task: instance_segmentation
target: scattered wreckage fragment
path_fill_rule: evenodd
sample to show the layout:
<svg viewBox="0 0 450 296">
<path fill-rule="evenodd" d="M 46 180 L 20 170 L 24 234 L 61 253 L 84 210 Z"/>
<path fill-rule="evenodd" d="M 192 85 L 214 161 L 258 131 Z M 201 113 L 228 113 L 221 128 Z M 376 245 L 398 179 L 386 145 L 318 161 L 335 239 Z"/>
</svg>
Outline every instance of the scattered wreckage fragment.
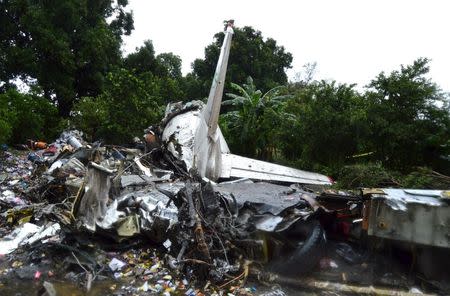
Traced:
<svg viewBox="0 0 450 296">
<path fill-rule="evenodd" d="M 264 263 L 270 262 L 274 258 L 284 258 L 278 262 L 273 262 L 274 270 L 288 272 L 306 272 L 312 269 L 319 261 L 320 248 L 325 240 L 324 233 L 311 206 L 301 196 L 308 193 L 284 186 L 267 183 L 255 183 L 248 181 L 244 183 L 212 184 L 204 181 L 199 177 L 193 179 L 169 181 L 163 179 L 153 182 L 146 182 L 142 172 L 143 183 L 116 182 L 120 187 L 112 191 L 114 180 L 134 175 L 118 175 L 112 167 L 106 168 L 91 164 L 88 169 L 84 188 L 77 198 L 73 213 L 82 226 L 90 231 L 112 235 L 118 240 L 142 235 L 150 239 L 153 243 L 164 244 L 176 260 L 176 264 L 181 269 L 188 269 L 202 279 L 213 278 L 220 279 L 225 272 L 238 269 L 240 265 L 236 259 L 242 257 Z M 299 247 L 296 242 L 306 242 Z M 139 166 L 134 168 L 141 170 Z"/>
<path fill-rule="evenodd" d="M 370 199 L 366 204 L 367 209 L 364 213 L 364 221 L 365 227 L 369 236 L 435 247 L 450 248 L 450 207 L 449 203 L 450 191 L 436 190 L 391 189 L 380 189 L 372 190 L 368 189 L 363 192 L 364 195 L 369 197 Z"/>
<path fill-rule="evenodd" d="M 50 225 L 62 226 L 42 229 L 42 234 L 55 240 L 69 229 L 94 233 L 99 237 L 113 238 L 116 242 L 145 238 L 155 245 L 164 246 L 173 259 L 171 263 L 173 267 L 203 280 L 223 281 L 226 274 L 234 275 L 246 266 L 245 259 L 267 264 L 274 270 L 286 273 L 308 271 L 314 267 L 320 258 L 311 254 L 316 253 L 325 240 L 324 233 L 317 219 L 317 214 L 302 196 L 307 193 L 298 188 L 266 183 L 254 183 L 248 180 L 243 183 L 234 181 L 222 184 L 211 183 L 197 175 L 188 173 L 184 163 L 179 161 L 163 147 L 144 154 L 138 150 L 86 144 L 80 139 L 84 144 L 76 150 L 62 143 L 54 155 L 43 156 L 37 166 L 47 168 L 36 172 L 40 177 L 36 187 L 31 190 L 36 199 L 50 204 L 41 208 L 33 208 L 28 219 L 36 220 L 38 215 L 59 223 Z M 17 234 L 10 236 L 15 245 L 8 247 L 9 253 L 24 244 L 29 234 L 18 229 Z M 41 233 L 36 227 L 32 233 Z"/>
<path fill-rule="evenodd" d="M 411 266 L 413 267 L 427 278 L 446 282 L 450 280 L 446 268 L 450 262 L 449 256 L 450 246 L 450 191 L 438 190 L 394 189 L 368 189 L 363 191 L 363 195 L 367 199 L 364 203 L 363 220 L 363 227 L 371 240 L 382 246 L 388 244 L 411 257 Z"/>
</svg>

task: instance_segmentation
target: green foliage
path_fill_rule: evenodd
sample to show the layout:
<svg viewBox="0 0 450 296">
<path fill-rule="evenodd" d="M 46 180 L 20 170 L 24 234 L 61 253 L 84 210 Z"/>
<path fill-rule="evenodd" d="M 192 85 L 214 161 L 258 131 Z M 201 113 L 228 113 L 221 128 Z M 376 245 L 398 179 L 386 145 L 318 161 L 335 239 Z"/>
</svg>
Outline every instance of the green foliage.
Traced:
<svg viewBox="0 0 450 296">
<path fill-rule="evenodd" d="M 380 162 L 375 163 L 363 163 L 352 165 L 342 167 L 337 173 L 337 182 L 333 187 L 346 189 L 367 188 L 398 187 L 416 189 L 436 189 L 447 190 L 450 186 L 450 177 L 438 173 L 429 168 L 423 167 L 416 168 L 407 174 L 403 174 L 399 172 L 387 170 Z"/>
<path fill-rule="evenodd" d="M 342 186 L 380 186 L 384 184 L 396 184 L 392 179 L 391 175 L 399 176 L 403 173 L 411 171 L 415 165 L 428 165 L 437 170 L 448 174 L 449 166 L 450 112 L 447 95 L 440 92 L 436 85 L 423 76 L 428 72 L 427 60 L 419 59 L 413 65 L 404 67 L 388 76 L 382 73 L 372 82 L 370 90 L 363 95 L 354 90 L 354 85 L 339 84 L 335 82 L 319 81 L 292 84 L 288 89 L 276 88 L 263 95 L 251 80 L 241 86 L 231 84 L 238 94 L 227 94 L 231 98 L 223 103 L 225 113 L 221 121 L 221 127 L 233 152 L 244 155 L 268 160 L 275 159 L 279 162 L 303 169 L 313 170 L 342 178 Z M 426 177 L 420 178 L 413 174 L 404 182 L 410 186 L 425 185 L 430 183 Z"/>
<path fill-rule="evenodd" d="M 273 127 L 279 125 L 285 114 L 283 107 L 288 96 L 280 94 L 283 88 L 277 87 L 270 90 L 264 94 L 259 90 L 257 90 L 252 78 L 248 76 L 247 83 L 242 86 L 232 83 L 231 87 L 236 90 L 237 94 L 228 93 L 227 96 L 231 98 L 223 102 L 224 106 L 233 106 L 233 110 L 223 115 L 222 125 L 228 141 L 233 151 L 248 156 L 255 157 L 266 160 L 272 159 L 276 149 L 277 139 L 277 134 Z"/>
<path fill-rule="evenodd" d="M 137 48 L 135 52 L 128 55 L 123 62 L 125 68 L 132 73 L 145 82 L 149 91 L 154 97 L 159 97 L 158 102 L 166 104 L 172 101 L 177 101 L 185 99 L 184 83 L 181 71 L 181 59 L 172 53 L 162 53 L 155 57 L 155 52 L 151 40 L 144 41 L 144 46 Z"/>
<path fill-rule="evenodd" d="M 151 40 L 145 40 L 143 47 L 136 48 L 135 52 L 131 53 L 125 58 L 123 62 L 125 68 L 137 74 L 141 74 L 147 72 L 154 73 L 157 68 L 158 68 L 157 63 L 155 56 L 155 52 L 153 44 Z"/>
<path fill-rule="evenodd" d="M 382 165 L 383 164 L 379 163 L 371 163 L 350 165 L 342 167 L 337 174 L 337 182 L 335 185 L 336 188 L 354 189 L 355 188 L 366 188 L 383 187 L 387 184 L 389 186 L 396 183 L 394 180 L 392 173 L 388 172 Z"/>
<path fill-rule="evenodd" d="M 100 96 L 96 98 L 92 97 L 84 97 L 79 101 L 74 106 L 72 122 L 76 127 L 84 132 L 88 140 L 91 141 L 101 138 L 108 133 L 108 129 L 106 127 L 107 121 L 110 115 L 109 112 L 109 103 L 106 96 Z"/>
<path fill-rule="evenodd" d="M 122 0 L 113 5 L 113 1 L 95 0 L 52 0 L 46 1 L 6 0 L 0 2 L 0 80 L 6 82 L 5 88 L 11 79 L 20 78 L 26 81 L 36 81 L 42 88 L 47 99 L 56 101 L 61 115 L 68 116 L 74 101 L 78 98 L 84 96 L 91 96 L 99 94 L 103 88 L 104 76 L 112 67 L 120 62 L 120 55 L 121 35 L 130 33 L 133 28 L 133 22 L 132 15 L 124 11 L 127 1 Z"/>
<path fill-rule="evenodd" d="M 162 53 L 155 57 L 155 52 L 153 44 L 151 40 L 144 41 L 144 46 L 137 48 L 135 52 L 131 53 L 123 59 L 123 63 L 125 68 L 137 74 L 150 73 L 158 77 L 164 78 L 165 77 L 175 79 L 182 79 L 181 68 L 182 61 L 179 56 L 175 55 L 172 53 Z"/>
<path fill-rule="evenodd" d="M 431 168 L 421 167 L 401 178 L 401 183 L 402 187 L 408 188 L 429 189 L 437 189 L 448 190 L 450 187 L 450 177 L 445 176 L 430 169 Z"/>
<path fill-rule="evenodd" d="M 271 38 L 264 40 L 261 32 L 256 30 L 251 27 L 244 27 L 242 28 L 235 28 L 230 53 L 228 65 L 225 90 L 229 89 L 230 81 L 238 84 L 242 84 L 246 83 L 247 77 L 251 76 L 255 81 L 256 87 L 264 92 L 279 85 L 287 83 L 286 69 L 291 68 L 292 58 L 291 53 L 286 52 L 284 46 L 279 46 L 275 40 Z M 215 41 L 205 48 L 205 58 L 195 60 L 193 64 L 193 73 L 200 83 L 201 87 L 199 93 L 188 93 L 189 97 L 198 98 L 207 96 L 214 74 L 224 37 L 224 33 L 221 32 L 214 35 Z"/>
<path fill-rule="evenodd" d="M 156 57 L 157 63 L 159 66 L 160 71 L 158 74 L 162 77 L 168 77 L 174 79 L 180 79 L 182 78 L 181 67 L 182 61 L 180 57 L 171 53 L 161 53 Z"/>
<path fill-rule="evenodd" d="M 16 120 L 17 116 L 16 112 L 10 108 L 9 98 L 8 98 L 6 94 L 0 94 L 0 143 L 5 143 L 9 141 L 11 137 L 12 133 L 13 126 L 12 125 Z"/>
<path fill-rule="evenodd" d="M 59 124 L 56 107 L 43 97 L 33 94 L 22 94 L 13 89 L 9 89 L 6 93 L 0 95 L 0 131 L 1 135 L 0 142 L 19 143 L 24 143 L 27 139 L 50 140 L 54 138 L 58 132 L 56 128 Z"/>
<path fill-rule="evenodd" d="M 132 73 L 124 69 L 120 69 L 108 74 L 108 81 L 107 90 L 97 97 L 86 97 L 76 104 L 73 114 L 73 124 L 87 134 L 91 140 L 101 139 L 108 143 L 129 143 L 136 136 L 140 137 L 144 129 L 151 124 L 159 121 L 162 114 L 162 109 L 158 103 L 158 99 L 152 95 L 151 90 L 145 80 L 140 79 Z"/>
<path fill-rule="evenodd" d="M 436 84 L 425 77 L 429 70 L 427 59 L 418 59 L 411 65 L 401 67 L 400 71 L 394 71 L 388 76 L 383 73 L 379 74 L 376 79 L 372 81 L 367 95 L 368 103 L 368 119 L 370 126 L 370 135 L 368 141 L 376 153 L 378 158 L 387 167 L 399 170 L 406 171 L 412 166 L 434 164 L 441 162 L 440 155 L 450 155 L 450 151 L 446 145 L 450 135 L 450 110 L 448 104 L 448 96 L 440 91 Z"/>
<path fill-rule="evenodd" d="M 310 168 L 315 164 L 320 166 L 339 167 L 346 163 L 350 157 L 359 151 L 365 151 L 364 138 L 367 128 L 365 122 L 366 112 L 363 98 L 353 89 L 354 85 L 338 84 L 332 82 L 320 81 L 291 90 L 294 94 L 292 99 L 288 103 L 286 108 L 292 116 L 283 121 L 281 127 L 282 138 L 280 148 L 285 158 L 292 160 L 302 159 L 305 167 Z"/>
</svg>

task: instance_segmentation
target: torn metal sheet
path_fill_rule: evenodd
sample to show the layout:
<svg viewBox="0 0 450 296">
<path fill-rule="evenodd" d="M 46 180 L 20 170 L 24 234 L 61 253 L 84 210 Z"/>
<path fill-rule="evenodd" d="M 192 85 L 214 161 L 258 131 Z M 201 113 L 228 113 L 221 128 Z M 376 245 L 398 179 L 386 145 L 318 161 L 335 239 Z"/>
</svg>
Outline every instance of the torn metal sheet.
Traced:
<svg viewBox="0 0 450 296">
<path fill-rule="evenodd" d="M 97 226 L 103 229 L 112 229 L 116 223 L 126 218 L 126 214 L 124 211 L 118 210 L 118 202 L 119 201 L 115 200 L 110 204 L 109 204 L 103 217 L 103 218 L 96 221 L 96 226 Z"/>
<path fill-rule="evenodd" d="M 25 223 L 20 227 L 16 228 L 12 233 L 4 237 L 0 242 L 0 254 L 8 254 L 12 252 L 19 247 L 20 244 L 27 238 L 33 235 L 39 231 L 40 227 L 34 224 L 30 223 Z"/>
<path fill-rule="evenodd" d="M 14 251 L 20 246 L 28 244 L 32 244 L 38 241 L 45 244 L 45 239 L 53 236 L 59 233 L 61 226 L 57 223 L 52 224 L 45 226 L 40 227 L 34 224 L 30 223 L 25 223 L 17 228 L 10 234 L 4 237 L 0 242 L 0 254 L 8 254 Z"/>
<path fill-rule="evenodd" d="M 109 170 L 97 165 L 90 165 L 86 175 L 86 183 L 83 196 L 82 196 L 77 213 L 80 220 L 87 229 L 91 231 L 95 231 L 97 222 L 103 220 L 107 211 L 107 205 L 111 183 Z"/>
<path fill-rule="evenodd" d="M 32 244 L 38 241 L 42 242 L 40 243 L 45 243 L 45 239 L 56 235 L 60 232 L 61 228 L 61 227 L 59 223 L 53 223 L 51 224 L 42 226 L 37 233 L 23 241 L 22 245 L 23 244 Z"/>
<path fill-rule="evenodd" d="M 74 173 L 83 174 L 85 173 L 86 169 L 84 165 L 76 158 L 71 158 L 69 159 L 61 159 L 54 162 L 47 171 L 48 174 L 53 174 L 54 171 L 58 169 L 61 170 Z"/>
<path fill-rule="evenodd" d="M 230 201 L 235 201 L 237 207 L 236 211 L 238 215 L 237 220 L 239 224 L 253 225 L 258 230 L 268 232 L 280 232 L 288 229 L 298 221 L 307 217 L 311 214 L 310 203 L 302 198 L 307 193 L 299 189 L 294 190 L 289 187 L 263 182 L 253 183 L 243 182 L 241 183 L 228 183 L 215 185 L 213 189 L 219 193 Z"/>
<path fill-rule="evenodd" d="M 112 203 L 108 205 L 103 218 L 96 221 L 96 226 L 106 230 L 109 229 L 115 229 L 119 237 L 130 237 L 139 234 L 143 234 L 147 236 L 155 242 L 163 242 L 167 237 L 167 231 L 178 222 L 178 208 L 173 204 L 168 196 L 162 193 L 157 189 L 151 186 L 148 186 L 144 189 L 132 192 L 116 198 Z"/>
<path fill-rule="evenodd" d="M 144 186 L 150 184 L 154 182 L 166 181 L 170 179 L 170 174 L 166 174 L 159 177 L 154 176 L 138 175 L 124 175 L 120 176 L 121 187 L 124 188 L 130 186 Z"/>
<path fill-rule="evenodd" d="M 149 177 L 144 175 L 145 176 L 137 175 L 123 175 L 120 177 L 121 187 L 124 188 L 128 186 L 141 186 L 150 184 L 152 180 L 153 179 Z"/>
<path fill-rule="evenodd" d="M 381 189 L 382 193 L 379 191 L 373 194 L 365 192 L 371 198 L 364 218 L 368 223 L 368 234 L 371 236 L 413 243 L 439 247 L 450 248 L 450 209 L 449 205 L 443 197 L 445 197 L 445 191 L 435 190 L 384 189 Z"/>
<path fill-rule="evenodd" d="M 156 189 L 152 188 L 151 190 L 144 190 L 140 192 L 135 192 L 136 200 L 140 206 L 141 225 L 142 233 L 146 235 L 155 242 L 161 242 L 167 239 L 167 233 L 178 221 L 178 208 L 171 202 L 170 198 Z"/>
<path fill-rule="evenodd" d="M 424 190 L 402 189 L 382 189 L 382 194 L 373 194 L 371 199 L 383 199 L 393 210 L 408 211 L 408 204 L 421 204 L 431 206 L 444 206 L 448 204 L 442 200 L 445 191 L 439 190 Z"/>
<path fill-rule="evenodd" d="M 134 160 L 134 161 L 142 172 L 143 172 L 145 176 L 149 177 L 153 176 L 152 172 L 151 172 L 150 168 L 146 167 L 140 162 L 139 158 L 136 157 Z"/>
<path fill-rule="evenodd" d="M 240 208 L 246 203 L 250 203 L 260 214 L 266 213 L 270 213 L 274 215 L 277 215 L 287 208 L 294 206 L 302 201 L 300 194 L 306 192 L 294 191 L 289 187 L 263 182 L 259 182 L 255 183 L 234 183 L 219 184 L 213 188 L 224 195 L 228 195 L 232 194 Z"/>
<path fill-rule="evenodd" d="M 275 231 L 280 222 L 283 221 L 283 218 L 279 216 L 276 216 L 266 215 L 262 217 L 261 217 L 257 223 L 255 223 L 256 229 L 269 232 Z"/>
<path fill-rule="evenodd" d="M 165 127 L 162 136 L 162 140 L 166 145 L 168 150 L 177 158 L 183 160 L 186 165 L 188 171 L 195 169 L 203 177 L 207 177 L 210 179 L 215 180 L 219 178 L 220 172 L 221 154 L 229 151 L 227 144 L 219 128 L 217 130 L 214 143 L 210 143 L 208 137 L 208 128 L 202 113 L 203 104 L 199 104 L 199 109 L 194 110 L 184 113 L 178 115 L 168 122 Z"/>
<path fill-rule="evenodd" d="M 156 188 L 162 192 L 167 195 L 173 196 L 177 195 L 180 190 L 185 187 L 185 182 L 181 181 L 177 181 L 175 182 L 171 182 L 159 183 L 155 184 Z"/>
</svg>

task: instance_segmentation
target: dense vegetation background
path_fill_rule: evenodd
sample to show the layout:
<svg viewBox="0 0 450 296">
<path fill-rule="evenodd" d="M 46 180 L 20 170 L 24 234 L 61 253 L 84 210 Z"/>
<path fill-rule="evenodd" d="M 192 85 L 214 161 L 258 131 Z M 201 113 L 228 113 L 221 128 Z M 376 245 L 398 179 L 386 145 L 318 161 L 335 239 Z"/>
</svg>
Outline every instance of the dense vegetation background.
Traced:
<svg viewBox="0 0 450 296">
<path fill-rule="evenodd" d="M 341 187 L 377 186 L 381 184 L 436 188 L 442 186 L 443 174 L 450 174 L 450 114 L 449 95 L 445 93 L 427 76 L 429 59 L 421 58 L 390 73 L 380 73 L 361 92 L 353 85 L 314 80 L 314 64 L 307 65 L 295 81 L 288 81 L 286 70 L 291 67 L 292 55 L 270 38 L 263 38 L 262 33 L 250 27 L 236 28 L 231 50 L 221 121 L 221 127 L 234 153 L 285 164 L 304 169 L 319 171 L 335 177 Z M 224 34 L 216 33 L 213 43 L 205 47 L 205 57 L 192 62 L 192 72 L 183 77 L 181 70 L 181 59 L 172 53 L 156 54 L 152 43 L 149 39 L 134 52 L 125 56 L 121 52 L 122 36 L 130 34 L 133 29 L 133 15 L 126 11 L 127 0 L 49 0 L 43 1 L 21 0 L 2 0 L 0 4 L 0 143 L 20 143 L 29 138 L 51 141 L 63 128 L 75 127 L 85 132 L 89 140 L 101 140 L 111 143 L 128 143 L 134 136 L 141 136 L 144 128 L 159 121 L 168 102 L 203 99 L 207 96 L 215 68 Z"/>
</svg>

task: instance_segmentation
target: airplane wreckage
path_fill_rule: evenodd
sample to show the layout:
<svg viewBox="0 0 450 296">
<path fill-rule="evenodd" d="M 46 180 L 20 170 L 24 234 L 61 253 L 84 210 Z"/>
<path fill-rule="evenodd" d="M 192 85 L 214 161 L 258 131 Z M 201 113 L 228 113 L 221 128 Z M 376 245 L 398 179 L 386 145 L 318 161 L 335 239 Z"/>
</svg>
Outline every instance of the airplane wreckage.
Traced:
<svg viewBox="0 0 450 296">
<path fill-rule="evenodd" d="M 364 189 L 359 195 L 329 190 L 332 181 L 327 176 L 231 154 L 218 124 L 234 22 L 228 22 L 222 47 L 207 103 L 197 101 L 169 104 L 163 122 L 146 130 L 142 145 L 134 149 L 96 143 L 86 143 L 78 131 L 66 131 L 51 145 L 30 145 L 35 150 L 27 155 L 32 167 L 10 153 L 3 161 L 6 169 L 1 172 L 0 220 L 3 225 L 9 225 L 0 241 L 0 253 L 16 263 L 22 251 L 24 263 L 33 261 L 34 266 L 41 266 L 44 256 L 37 252 L 54 252 L 50 256 L 66 262 L 68 256 L 76 259 L 71 266 L 82 267 L 88 277 L 75 279 L 86 284 L 88 291 L 95 276 L 113 274 L 116 279 L 130 274 L 146 282 L 141 287 L 128 291 L 134 295 L 147 291 L 164 292 L 162 283 L 148 284 L 152 268 L 138 254 L 126 263 L 127 255 L 110 259 L 106 250 L 102 260 L 94 260 L 88 252 L 100 252 L 101 239 L 109 241 L 103 249 L 109 249 L 136 241 L 163 251 L 167 268 L 190 279 L 195 284 L 209 282 L 217 290 L 206 290 L 210 294 L 243 281 L 252 273 L 259 277 L 266 272 L 291 276 L 308 274 L 319 267 L 336 265 L 328 259 L 330 246 L 349 264 L 361 266 L 369 257 L 358 254 L 346 241 L 371 249 L 389 243 L 409 253 L 422 255 L 411 264 L 428 278 L 442 277 L 431 266 L 442 259 L 448 261 L 450 233 L 449 190 Z M 344 293 L 370 294 L 377 290 L 351 287 L 347 285 L 320 285 L 316 283 L 304 288 L 340 290 Z M 166 287 L 190 291 L 184 282 L 175 284 L 168 270 L 163 274 Z M 0 285 L 5 275 L 20 271 L 20 267 L 0 270 Z M 406 285 L 392 284 L 390 291 L 412 285 L 410 281 Z M 357 271 L 358 276 L 368 273 L 367 269 Z M 6 167 L 9 160 L 16 168 Z M 433 287 L 441 292 L 447 287 Z M 128 264 L 128 272 L 122 271 Z M 49 293 L 48 283 L 44 290 Z"/>
</svg>

